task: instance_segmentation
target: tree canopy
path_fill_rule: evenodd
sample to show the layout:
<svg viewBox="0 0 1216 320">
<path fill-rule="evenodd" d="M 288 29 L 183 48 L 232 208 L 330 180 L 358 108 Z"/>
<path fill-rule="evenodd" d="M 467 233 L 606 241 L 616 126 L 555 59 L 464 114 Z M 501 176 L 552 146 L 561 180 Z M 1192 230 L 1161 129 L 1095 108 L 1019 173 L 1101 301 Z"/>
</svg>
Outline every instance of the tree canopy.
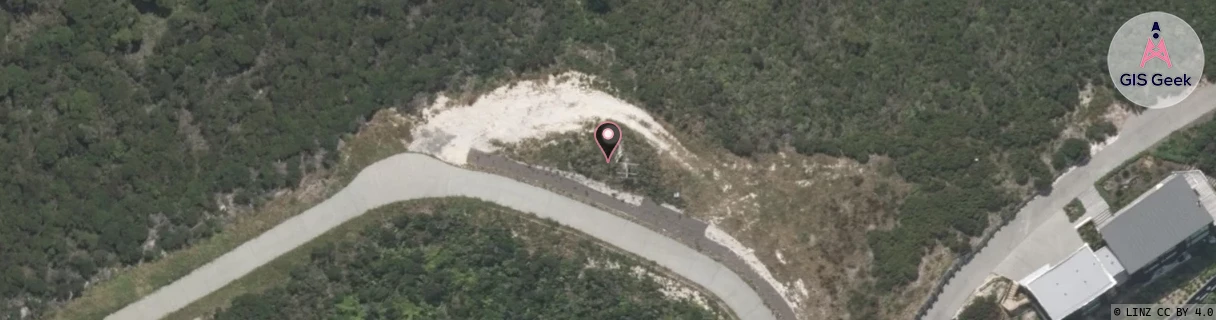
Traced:
<svg viewBox="0 0 1216 320">
<path fill-rule="evenodd" d="M 547 228 L 536 235 L 517 226 L 532 223 L 523 218 L 489 220 L 479 216 L 521 214 L 497 209 L 484 203 L 458 202 L 426 213 L 394 205 L 378 210 L 391 212 L 387 223 L 370 225 L 354 236 L 323 244 L 308 253 L 308 261 L 294 265 L 285 284 L 260 293 L 246 294 L 233 299 L 230 306 L 215 314 L 215 319 L 281 319 L 285 320 L 308 319 L 716 319 L 720 317 L 690 300 L 665 296 L 662 285 L 634 270 L 647 270 L 633 261 L 587 241 L 563 242 L 550 240 L 565 233 Z"/>
</svg>

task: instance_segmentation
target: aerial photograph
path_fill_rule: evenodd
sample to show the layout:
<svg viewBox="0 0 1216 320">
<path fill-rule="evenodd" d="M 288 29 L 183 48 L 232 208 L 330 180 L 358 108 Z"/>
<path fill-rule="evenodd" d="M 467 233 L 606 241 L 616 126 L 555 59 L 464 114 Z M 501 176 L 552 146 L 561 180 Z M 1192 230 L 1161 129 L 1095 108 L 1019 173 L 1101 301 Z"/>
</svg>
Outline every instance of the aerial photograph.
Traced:
<svg viewBox="0 0 1216 320">
<path fill-rule="evenodd" d="M 0 320 L 431 320 L 1096 320 L 1101 319 L 1216 320 L 1216 1 L 872 0 L 0 0 Z"/>
</svg>

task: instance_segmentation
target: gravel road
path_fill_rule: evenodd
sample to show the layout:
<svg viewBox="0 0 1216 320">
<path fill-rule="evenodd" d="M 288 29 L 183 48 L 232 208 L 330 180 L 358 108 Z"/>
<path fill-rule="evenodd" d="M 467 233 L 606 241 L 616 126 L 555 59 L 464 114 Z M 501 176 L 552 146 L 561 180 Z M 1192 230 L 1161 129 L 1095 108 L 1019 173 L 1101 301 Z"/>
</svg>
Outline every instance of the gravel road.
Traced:
<svg viewBox="0 0 1216 320">
<path fill-rule="evenodd" d="M 159 319 L 203 297 L 346 221 L 385 204 L 414 199 L 457 196 L 478 198 L 559 222 L 605 242 L 649 260 L 704 288 L 724 302 L 741 319 L 769 320 L 778 318 L 761 297 L 744 278 L 725 265 L 682 242 L 690 240 L 698 244 L 693 230 L 684 230 L 690 224 L 680 224 L 658 229 L 673 236 L 665 235 L 617 215 L 544 189 L 497 175 L 458 168 L 427 156 L 407 153 L 394 156 L 371 165 L 358 174 L 351 184 L 327 200 L 279 225 L 172 283 L 107 317 L 116 320 Z M 782 302 L 776 310 L 782 319 L 794 319 L 789 307 Z M 695 220 L 659 214 L 645 224 L 660 223 L 665 219 Z M 515 170 L 506 162 L 492 163 L 491 159 L 482 159 L 477 163 Z M 618 207 L 606 199 L 605 205 L 619 210 L 636 211 L 638 207 Z M 760 292 L 769 298 L 776 291 L 762 284 Z M 647 208 L 653 211 L 660 207 L 651 203 Z M 639 210 L 633 216 L 647 216 Z"/>
</svg>

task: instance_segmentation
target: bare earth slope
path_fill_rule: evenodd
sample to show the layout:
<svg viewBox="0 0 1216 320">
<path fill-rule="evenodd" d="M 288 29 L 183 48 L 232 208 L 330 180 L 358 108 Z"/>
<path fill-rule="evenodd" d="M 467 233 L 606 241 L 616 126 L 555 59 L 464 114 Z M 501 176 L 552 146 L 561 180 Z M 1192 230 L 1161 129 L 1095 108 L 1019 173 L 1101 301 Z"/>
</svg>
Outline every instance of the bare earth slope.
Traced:
<svg viewBox="0 0 1216 320">
<path fill-rule="evenodd" d="M 218 289 L 346 221 L 379 206 L 394 202 L 422 198 L 464 196 L 492 201 L 507 207 L 557 221 L 610 244 L 650 260 L 703 287 L 723 301 L 741 319 L 777 319 L 757 293 L 741 278 L 720 263 L 678 242 L 637 224 L 591 206 L 534 186 L 495 175 L 462 169 L 420 154 L 400 154 L 376 163 L 363 170 L 348 186 L 324 202 L 285 222 L 173 283 L 107 317 L 107 319 L 158 319 Z"/>
<path fill-rule="evenodd" d="M 1024 243 L 1031 244 L 1037 238 L 1029 236 L 1037 229 L 1057 226 L 1044 224 L 1067 223 L 1064 219 L 1049 219 L 1063 216 L 1055 214 L 1070 201 L 1094 186 L 1096 181 L 1119 165 L 1162 140 L 1171 133 L 1184 127 L 1216 109 L 1216 86 L 1207 85 L 1198 89 L 1181 104 L 1163 109 L 1147 110 L 1142 114 L 1129 119 L 1115 141 L 1094 155 L 1088 163 L 1065 174 L 1057 180 L 1050 195 L 1034 199 L 1019 211 L 1015 219 L 997 233 L 981 251 L 950 280 L 924 319 L 951 319 L 963 306 L 966 300 L 990 273 L 1000 271 L 1007 258 L 1023 256 L 1025 251 L 1034 251 L 1033 245 L 1018 247 Z M 1053 257 L 1036 257 L 1045 261 Z"/>
</svg>

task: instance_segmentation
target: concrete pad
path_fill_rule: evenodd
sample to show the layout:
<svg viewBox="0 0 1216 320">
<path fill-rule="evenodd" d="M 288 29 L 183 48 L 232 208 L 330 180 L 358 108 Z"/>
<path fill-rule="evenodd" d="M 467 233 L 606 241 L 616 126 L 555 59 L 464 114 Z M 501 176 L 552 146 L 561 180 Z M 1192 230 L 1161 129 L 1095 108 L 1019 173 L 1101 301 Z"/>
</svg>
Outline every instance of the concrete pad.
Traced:
<svg viewBox="0 0 1216 320">
<path fill-rule="evenodd" d="M 993 273 L 1015 280 L 1021 279 L 1047 264 L 1055 265 L 1067 258 L 1084 243 L 1065 215 L 1061 214 L 1050 217 L 1008 255 L 1006 259 L 997 266 Z"/>
</svg>

